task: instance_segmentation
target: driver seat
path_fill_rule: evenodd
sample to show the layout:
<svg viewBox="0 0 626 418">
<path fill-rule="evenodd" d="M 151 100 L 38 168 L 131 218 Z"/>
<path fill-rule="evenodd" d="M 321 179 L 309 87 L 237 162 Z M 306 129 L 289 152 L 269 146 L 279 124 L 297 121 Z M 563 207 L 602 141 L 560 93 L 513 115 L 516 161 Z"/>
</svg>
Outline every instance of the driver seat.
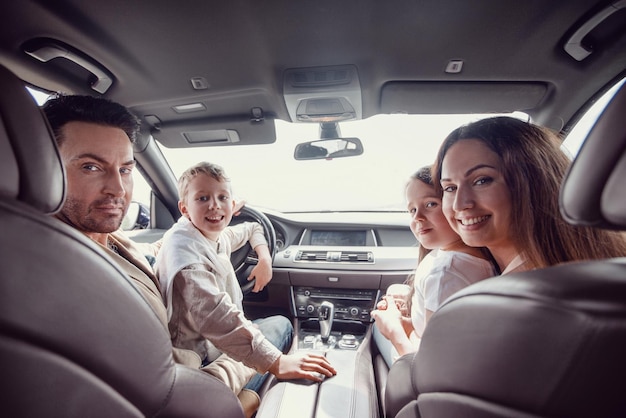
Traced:
<svg viewBox="0 0 626 418">
<path fill-rule="evenodd" d="M 65 197 L 64 171 L 52 134 L 42 113 L 26 90 L 23 82 L 0 65 L 0 249 L 0 368 L 3 382 L 0 409 L 5 416 L 97 417 L 244 417 L 236 396 L 220 381 L 207 374 L 174 363 L 169 336 L 153 311 L 123 272 L 93 243 L 82 234 L 51 216 L 61 208 Z"/>
<path fill-rule="evenodd" d="M 431 318 L 418 352 L 401 357 L 391 368 L 388 377 L 385 403 L 386 417 L 534 418 L 539 417 L 626 417 L 626 399 L 622 383 L 626 374 L 626 258 L 613 259 L 570 263 L 538 270 L 487 279 L 464 289 L 451 297 Z M 562 215 L 571 224 L 621 230 L 626 228 L 626 84 L 614 97 L 587 138 L 562 185 L 560 199 Z"/>
</svg>

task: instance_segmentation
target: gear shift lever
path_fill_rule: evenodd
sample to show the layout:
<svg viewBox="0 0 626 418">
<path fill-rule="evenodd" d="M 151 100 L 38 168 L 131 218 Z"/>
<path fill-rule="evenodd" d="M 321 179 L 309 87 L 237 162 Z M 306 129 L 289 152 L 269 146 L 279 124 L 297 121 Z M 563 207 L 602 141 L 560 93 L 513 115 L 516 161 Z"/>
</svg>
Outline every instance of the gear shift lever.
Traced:
<svg viewBox="0 0 626 418">
<path fill-rule="evenodd" d="M 334 306 L 332 302 L 325 301 L 319 306 L 318 317 L 320 328 L 321 340 L 325 343 L 327 342 L 330 335 L 331 330 L 334 317 Z"/>
</svg>

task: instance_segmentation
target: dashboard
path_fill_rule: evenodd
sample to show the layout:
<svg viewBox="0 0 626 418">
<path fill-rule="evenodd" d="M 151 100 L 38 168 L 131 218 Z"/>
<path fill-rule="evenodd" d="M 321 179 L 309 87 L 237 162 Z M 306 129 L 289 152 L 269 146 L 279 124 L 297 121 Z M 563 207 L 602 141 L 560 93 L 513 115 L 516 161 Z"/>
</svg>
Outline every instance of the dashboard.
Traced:
<svg viewBox="0 0 626 418">
<path fill-rule="evenodd" d="M 403 279 L 414 270 L 417 263 L 418 251 L 418 242 L 408 227 L 409 219 L 406 213 L 390 212 L 342 212 L 285 214 L 263 210 L 275 229 L 276 237 L 276 251 L 273 266 L 276 271 L 292 272 L 295 278 L 310 270 L 339 271 L 344 275 L 354 273 L 362 277 L 386 275 L 392 275 L 394 280 L 400 275 Z M 146 229 L 127 232 L 136 242 L 154 242 L 161 238 L 166 230 L 160 229 Z M 233 224 L 252 220 L 243 215 L 233 218 Z"/>
<path fill-rule="evenodd" d="M 273 264 L 273 276 L 268 294 L 251 294 L 246 297 L 248 304 L 260 309 L 278 309 L 300 319 L 312 319 L 316 314 L 319 303 L 324 299 L 333 300 L 337 307 L 336 314 L 339 318 L 349 318 L 367 323 L 369 319 L 369 312 L 390 284 L 404 282 L 416 267 L 418 256 L 418 243 L 409 228 L 409 216 L 405 213 L 346 213 L 342 212 L 282 214 L 263 210 L 275 230 L 276 236 L 276 248 Z M 128 231 L 134 240 L 140 242 L 154 242 L 161 238 L 165 230 L 148 230 Z M 254 220 L 243 214 L 232 219 L 236 223 Z M 245 258 L 250 250 L 241 249 L 240 257 Z"/>
<path fill-rule="evenodd" d="M 418 244 L 408 226 L 408 216 L 404 213 L 358 213 L 323 213 L 284 214 L 266 213 L 274 226 L 278 242 L 274 265 L 275 269 L 300 270 L 336 270 L 346 272 L 375 272 L 389 274 L 410 274 L 416 266 L 418 254 Z"/>
</svg>

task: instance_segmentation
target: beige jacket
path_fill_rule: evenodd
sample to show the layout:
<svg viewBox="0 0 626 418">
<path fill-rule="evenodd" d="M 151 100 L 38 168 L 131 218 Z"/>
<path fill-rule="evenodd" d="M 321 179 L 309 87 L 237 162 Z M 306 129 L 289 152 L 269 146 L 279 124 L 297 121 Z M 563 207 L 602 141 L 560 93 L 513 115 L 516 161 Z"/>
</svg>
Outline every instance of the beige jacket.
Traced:
<svg viewBox="0 0 626 418">
<path fill-rule="evenodd" d="M 133 280 L 133 282 L 150 305 L 163 325 L 167 329 L 167 316 L 166 309 L 161 296 L 157 279 L 145 255 L 155 256 L 159 246 L 153 246 L 133 243 L 123 232 L 119 231 L 108 235 L 111 243 L 117 247 L 117 253 L 106 247 L 101 246 Z M 237 395 L 253 376 L 256 372 L 242 363 L 231 358 L 226 355 L 222 355 L 217 359 L 201 369 L 222 381 Z M 193 368 L 201 368 L 201 359 L 194 351 L 173 347 L 174 362 Z"/>
</svg>

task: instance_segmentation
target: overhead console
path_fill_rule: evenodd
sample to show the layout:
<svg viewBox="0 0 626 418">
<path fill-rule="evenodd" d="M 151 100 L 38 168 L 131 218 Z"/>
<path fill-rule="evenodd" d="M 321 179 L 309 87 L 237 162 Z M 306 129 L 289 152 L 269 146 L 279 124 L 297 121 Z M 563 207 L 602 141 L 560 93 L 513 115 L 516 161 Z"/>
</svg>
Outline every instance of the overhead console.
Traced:
<svg viewBox="0 0 626 418">
<path fill-rule="evenodd" d="M 283 89 L 285 102 L 292 122 L 316 122 L 349 120 L 362 118 L 362 110 L 361 87 L 356 66 L 352 65 L 297 68 L 288 69 L 284 72 Z"/>
</svg>

